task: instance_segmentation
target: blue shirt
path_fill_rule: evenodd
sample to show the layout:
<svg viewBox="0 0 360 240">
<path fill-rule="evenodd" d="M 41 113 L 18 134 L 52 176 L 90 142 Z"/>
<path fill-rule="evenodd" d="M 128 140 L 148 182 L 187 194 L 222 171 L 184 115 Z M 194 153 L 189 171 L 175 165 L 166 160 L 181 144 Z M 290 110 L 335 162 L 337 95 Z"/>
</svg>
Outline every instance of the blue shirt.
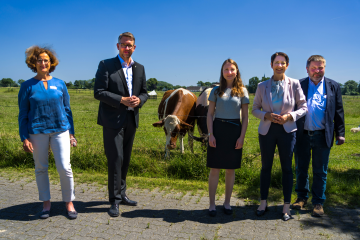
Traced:
<svg viewBox="0 0 360 240">
<path fill-rule="evenodd" d="M 125 76 L 128 88 L 130 97 L 132 96 L 132 83 L 133 77 L 132 66 L 134 63 L 133 59 L 131 59 L 131 61 L 129 65 L 121 58 L 119 54 L 118 53 L 118 57 L 122 66 L 123 71 Z M 135 110 L 131 107 L 128 107 L 128 110 Z"/>
<path fill-rule="evenodd" d="M 284 80 L 280 81 L 276 81 L 272 79 L 270 80 L 272 81 L 271 86 L 272 99 L 273 109 L 275 114 L 280 114 L 282 109 L 283 101 L 283 97 L 284 93 L 283 88 L 284 90 Z"/>
<path fill-rule="evenodd" d="M 65 84 L 62 80 L 55 78 L 47 81 L 48 85 L 48 89 L 46 90 L 42 81 L 32 78 L 23 83 L 22 82 L 18 96 L 19 114 L 18 118 L 21 141 L 30 138 L 29 134 L 51 133 L 69 130 L 71 134 L 74 134 L 74 127 L 71 109 L 70 108 L 70 98 Z"/>
<path fill-rule="evenodd" d="M 304 129 L 307 130 L 312 131 L 325 129 L 325 114 L 327 99 L 324 77 L 323 78 L 316 86 L 309 78 L 308 98 L 307 103 L 308 109 L 308 113 L 306 114 L 305 121 Z"/>
</svg>

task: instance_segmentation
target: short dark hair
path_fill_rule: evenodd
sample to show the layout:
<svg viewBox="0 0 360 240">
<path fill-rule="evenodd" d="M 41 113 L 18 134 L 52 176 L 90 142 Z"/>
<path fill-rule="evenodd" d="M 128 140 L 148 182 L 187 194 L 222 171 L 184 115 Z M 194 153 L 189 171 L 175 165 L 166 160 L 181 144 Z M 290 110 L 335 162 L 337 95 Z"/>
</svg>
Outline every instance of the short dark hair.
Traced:
<svg viewBox="0 0 360 240">
<path fill-rule="evenodd" d="M 134 42 L 135 45 L 135 38 L 133 34 L 129 32 L 125 32 L 121 34 L 120 34 L 118 38 L 118 42 L 120 43 L 121 38 L 124 37 L 130 37 Z"/>
<path fill-rule="evenodd" d="M 40 54 L 45 53 L 49 56 L 50 60 L 50 67 L 49 71 L 50 73 L 54 71 L 59 62 L 56 56 L 56 54 L 54 50 L 53 50 L 49 47 L 42 47 L 35 45 L 30 47 L 25 51 L 26 59 L 26 63 L 29 68 L 34 72 L 36 73 L 37 71 L 36 65 L 38 58 Z"/>
<path fill-rule="evenodd" d="M 274 53 L 271 57 L 271 61 L 272 65 L 274 61 L 276 57 L 277 56 L 283 56 L 285 58 L 287 66 L 289 63 L 289 58 L 287 54 L 282 52 L 278 52 Z"/>
<path fill-rule="evenodd" d="M 316 62 L 320 62 L 324 63 L 325 68 L 326 66 L 326 61 L 323 56 L 319 55 L 313 55 L 309 57 L 307 61 L 306 68 L 308 68 L 313 61 Z"/>
</svg>

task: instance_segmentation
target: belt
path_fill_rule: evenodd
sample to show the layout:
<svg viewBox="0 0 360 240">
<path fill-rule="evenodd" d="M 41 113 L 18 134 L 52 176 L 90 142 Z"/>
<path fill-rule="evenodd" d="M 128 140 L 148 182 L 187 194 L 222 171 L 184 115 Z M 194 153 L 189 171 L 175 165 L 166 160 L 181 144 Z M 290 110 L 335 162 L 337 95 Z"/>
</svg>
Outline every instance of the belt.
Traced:
<svg viewBox="0 0 360 240">
<path fill-rule="evenodd" d="M 309 136 L 313 136 L 315 132 L 320 132 L 325 133 L 325 129 L 321 129 L 323 130 L 308 131 L 310 130 L 304 130 L 303 133 L 309 135 Z"/>
<path fill-rule="evenodd" d="M 215 120 L 223 122 L 225 122 L 233 124 L 237 126 L 241 126 L 237 123 L 233 122 L 234 121 L 239 121 L 240 123 L 240 119 L 236 119 L 232 120 L 230 119 L 226 120 L 228 119 L 215 118 Z"/>
</svg>

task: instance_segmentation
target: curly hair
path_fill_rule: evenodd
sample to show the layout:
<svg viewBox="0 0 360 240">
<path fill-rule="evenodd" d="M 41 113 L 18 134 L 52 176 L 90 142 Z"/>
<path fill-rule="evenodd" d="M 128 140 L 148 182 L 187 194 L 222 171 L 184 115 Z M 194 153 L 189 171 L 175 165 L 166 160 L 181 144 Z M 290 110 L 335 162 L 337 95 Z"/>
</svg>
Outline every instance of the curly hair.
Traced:
<svg viewBox="0 0 360 240">
<path fill-rule="evenodd" d="M 222 97 L 227 88 L 227 84 L 226 80 L 223 75 L 223 68 L 226 63 L 230 63 L 234 65 L 236 68 L 237 73 L 233 82 L 233 84 L 231 90 L 231 96 L 234 97 L 232 96 L 244 97 L 244 91 L 245 87 L 242 81 L 241 77 L 237 63 L 233 60 L 232 59 L 228 59 L 226 60 L 225 60 L 223 64 L 222 63 L 220 78 L 220 85 L 218 89 L 214 92 L 217 94 L 221 97 Z"/>
<path fill-rule="evenodd" d="M 40 54 L 45 53 L 49 56 L 50 60 L 50 68 L 49 72 L 53 72 L 58 64 L 59 62 L 56 56 L 56 54 L 54 50 L 53 50 L 49 47 L 40 47 L 36 45 L 29 47 L 25 52 L 26 57 L 26 61 L 25 61 L 27 65 L 32 71 L 36 73 L 37 71 L 36 65 L 38 58 Z"/>
</svg>

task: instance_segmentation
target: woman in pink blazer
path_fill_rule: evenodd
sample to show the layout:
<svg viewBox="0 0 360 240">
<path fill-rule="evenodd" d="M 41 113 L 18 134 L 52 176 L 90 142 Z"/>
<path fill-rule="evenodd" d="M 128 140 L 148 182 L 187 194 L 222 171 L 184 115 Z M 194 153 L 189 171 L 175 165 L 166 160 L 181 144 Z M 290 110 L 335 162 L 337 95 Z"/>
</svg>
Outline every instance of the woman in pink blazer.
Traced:
<svg viewBox="0 0 360 240">
<path fill-rule="evenodd" d="M 286 76 L 285 72 L 289 65 L 289 58 L 287 54 L 281 52 L 277 52 L 271 56 L 271 64 L 274 74 L 270 79 L 259 84 L 256 91 L 253 105 L 252 114 L 261 120 L 258 128 L 260 145 L 262 166 L 260 180 L 260 185 L 261 201 L 256 213 L 259 216 L 264 215 L 267 210 L 267 200 L 271 178 L 271 172 L 275 149 L 277 144 L 282 170 L 282 179 L 284 199 L 284 203 L 282 217 L 284 221 L 291 219 L 290 208 L 290 204 L 293 181 L 292 162 L 293 149 L 295 144 L 296 138 L 295 132 L 297 129 L 295 121 L 307 114 L 307 107 L 305 98 L 299 80 L 293 79 Z M 296 104 L 298 110 L 294 110 Z"/>
</svg>

